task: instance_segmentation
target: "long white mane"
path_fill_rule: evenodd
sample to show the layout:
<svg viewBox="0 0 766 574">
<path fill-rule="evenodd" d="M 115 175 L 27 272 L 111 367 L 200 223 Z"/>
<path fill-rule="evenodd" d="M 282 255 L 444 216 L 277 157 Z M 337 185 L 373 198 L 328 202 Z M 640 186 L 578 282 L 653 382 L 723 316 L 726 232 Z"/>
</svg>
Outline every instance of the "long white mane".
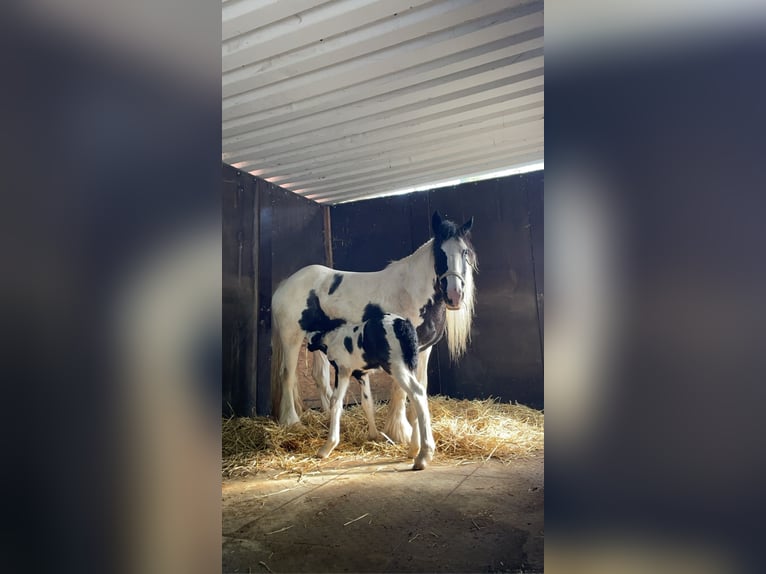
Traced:
<svg viewBox="0 0 766 574">
<path fill-rule="evenodd" d="M 464 354 L 471 339 L 472 321 L 473 321 L 476 292 L 474 277 L 474 273 L 477 269 L 475 264 L 468 264 L 466 268 L 463 290 L 463 301 L 459 310 L 446 310 L 446 331 L 448 348 L 451 360 L 456 361 Z"/>
</svg>

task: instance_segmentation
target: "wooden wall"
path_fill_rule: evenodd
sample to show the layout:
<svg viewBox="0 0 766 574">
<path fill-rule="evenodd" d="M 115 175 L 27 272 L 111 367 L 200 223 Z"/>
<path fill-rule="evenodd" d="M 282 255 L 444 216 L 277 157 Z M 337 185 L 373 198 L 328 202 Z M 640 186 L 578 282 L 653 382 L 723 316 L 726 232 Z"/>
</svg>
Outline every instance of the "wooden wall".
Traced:
<svg viewBox="0 0 766 574">
<path fill-rule="evenodd" d="M 269 379 L 270 373 L 271 295 L 281 281 L 300 268 L 313 263 L 325 263 L 323 208 L 317 204 L 230 166 L 223 165 L 223 308 L 223 413 L 245 416 L 270 414 Z"/>
</svg>

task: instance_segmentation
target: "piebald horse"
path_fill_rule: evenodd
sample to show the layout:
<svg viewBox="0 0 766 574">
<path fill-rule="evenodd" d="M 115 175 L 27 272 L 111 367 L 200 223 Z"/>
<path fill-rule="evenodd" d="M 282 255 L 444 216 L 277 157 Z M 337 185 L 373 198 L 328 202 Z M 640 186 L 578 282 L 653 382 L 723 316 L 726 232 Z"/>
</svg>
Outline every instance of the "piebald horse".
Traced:
<svg viewBox="0 0 766 574">
<path fill-rule="evenodd" d="M 326 458 L 338 444 L 340 439 L 340 420 L 344 399 L 351 376 L 362 382 L 367 370 L 380 368 L 387 372 L 407 395 L 417 414 L 417 425 L 413 425 L 409 454 L 415 458 L 413 470 L 423 470 L 432 459 L 436 447 L 431 430 L 430 417 L 425 388 L 416 377 L 419 344 L 415 327 L 408 319 L 392 314 L 384 313 L 378 305 L 368 304 L 362 318 L 363 322 L 358 324 L 345 323 L 327 332 L 318 332 L 310 334 L 308 350 L 323 352 L 335 370 L 335 387 L 330 400 L 330 426 L 327 440 L 317 453 L 320 458 Z"/>
<path fill-rule="evenodd" d="M 282 425 L 289 426 L 300 422 L 296 408 L 302 408 L 296 390 L 296 367 L 302 343 L 310 333 L 328 332 L 346 323 L 360 323 L 367 305 L 378 305 L 385 313 L 393 313 L 408 320 L 415 326 L 418 342 L 417 378 L 427 390 L 427 366 L 432 346 L 446 333 L 450 356 L 454 361 L 463 355 L 470 340 L 475 298 L 474 272 L 477 268 L 476 255 L 470 240 L 473 217 L 460 226 L 434 212 L 432 219 L 433 237 L 409 256 L 391 263 L 382 271 L 362 273 L 335 270 L 319 265 L 304 267 L 288 278 L 277 289 L 272 296 L 272 350 L 271 383 L 272 413 Z M 394 385 L 384 432 L 395 441 L 407 444 L 413 434 L 405 412 L 406 396 L 399 385 Z M 324 408 L 328 409 L 331 394 L 329 364 L 322 353 L 314 352 L 314 376 Z M 370 425 L 370 438 L 378 437 L 374 419 L 374 408 L 366 377 L 362 377 L 363 407 Z"/>
</svg>

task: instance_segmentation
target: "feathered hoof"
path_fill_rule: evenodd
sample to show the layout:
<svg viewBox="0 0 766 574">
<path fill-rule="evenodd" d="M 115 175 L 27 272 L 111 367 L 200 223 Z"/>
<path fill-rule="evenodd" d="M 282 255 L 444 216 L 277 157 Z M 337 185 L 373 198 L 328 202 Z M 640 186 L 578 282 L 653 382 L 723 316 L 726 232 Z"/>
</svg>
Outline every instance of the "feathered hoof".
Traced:
<svg viewBox="0 0 766 574">
<path fill-rule="evenodd" d="M 279 420 L 279 424 L 282 426 L 287 427 L 301 428 L 304 426 L 301 422 L 299 417 L 296 415 L 292 415 L 294 416 L 289 416 Z"/>
<path fill-rule="evenodd" d="M 412 432 L 412 427 L 406 419 L 401 419 L 397 421 L 389 421 L 384 430 L 385 434 L 392 440 L 397 443 L 407 445 L 410 443 Z"/>
<path fill-rule="evenodd" d="M 426 461 L 424 460 L 416 459 L 413 465 L 412 470 L 424 470 L 428 465 Z"/>
<path fill-rule="evenodd" d="M 368 433 L 368 439 L 371 441 L 385 441 L 385 438 L 376 430 L 370 430 Z"/>
</svg>

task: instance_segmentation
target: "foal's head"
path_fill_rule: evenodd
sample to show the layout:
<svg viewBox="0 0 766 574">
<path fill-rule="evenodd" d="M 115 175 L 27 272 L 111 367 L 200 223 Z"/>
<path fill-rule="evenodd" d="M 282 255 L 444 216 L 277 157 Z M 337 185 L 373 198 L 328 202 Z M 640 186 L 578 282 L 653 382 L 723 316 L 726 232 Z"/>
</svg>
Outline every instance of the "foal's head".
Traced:
<svg viewBox="0 0 766 574">
<path fill-rule="evenodd" d="M 435 269 L 439 286 L 444 297 L 447 308 L 453 310 L 459 310 L 467 297 L 472 297 L 473 281 L 473 272 L 476 268 L 477 261 L 475 252 L 470 241 L 470 231 L 473 224 L 473 216 L 461 226 L 442 218 L 437 210 L 433 215 L 432 222 L 434 237 L 434 253 Z"/>
</svg>

